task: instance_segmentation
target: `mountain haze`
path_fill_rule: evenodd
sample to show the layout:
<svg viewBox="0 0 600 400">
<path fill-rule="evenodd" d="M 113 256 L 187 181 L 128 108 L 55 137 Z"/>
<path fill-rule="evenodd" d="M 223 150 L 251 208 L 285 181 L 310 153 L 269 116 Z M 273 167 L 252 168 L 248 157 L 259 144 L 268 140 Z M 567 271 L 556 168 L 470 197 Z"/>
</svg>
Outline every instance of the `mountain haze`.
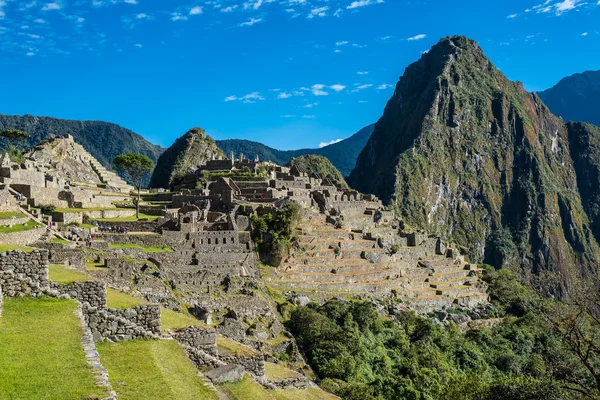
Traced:
<svg viewBox="0 0 600 400">
<path fill-rule="evenodd" d="M 587 71 L 564 78 L 555 86 L 538 94 L 551 111 L 556 115 L 561 117 L 567 121 L 581 121 L 590 123 L 596 125 L 600 125 L 600 71 Z"/>
<path fill-rule="evenodd" d="M 287 165 L 291 159 L 310 154 L 323 156 L 329 159 L 332 164 L 340 171 L 343 176 L 348 176 L 351 172 L 355 165 L 358 155 L 362 150 L 367 142 L 373 131 L 374 125 L 369 125 L 348 138 L 337 143 L 320 148 L 309 149 L 289 150 L 285 151 L 277 150 L 260 143 L 246 140 L 233 139 L 227 140 L 217 140 L 216 143 L 228 156 L 232 150 L 236 158 L 241 152 L 247 157 L 253 159 L 257 154 L 260 159 L 274 162 L 280 165 Z"/>
<path fill-rule="evenodd" d="M 567 124 L 551 113 L 538 96 L 527 92 L 520 83 L 511 82 L 488 60 L 477 43 L 464 37 L 450 37 L 442 40 L 405 71 L 364 149 L 347 183 L 364 193 L 375 193 L 391 205 L 407 223 L 452 239 L 467 249 L 472 259 L 502 266 L 521 268 L 524 276 L 532 280 L 548 275 L 554 279 L 547 289 L 563 293 L 576 278 L 596 272 L 599 257 L 597 221 L 598 178 L 599 170 L 596 145 L 600 139 L 599 129 L 586 124 Z"/>
</svg>

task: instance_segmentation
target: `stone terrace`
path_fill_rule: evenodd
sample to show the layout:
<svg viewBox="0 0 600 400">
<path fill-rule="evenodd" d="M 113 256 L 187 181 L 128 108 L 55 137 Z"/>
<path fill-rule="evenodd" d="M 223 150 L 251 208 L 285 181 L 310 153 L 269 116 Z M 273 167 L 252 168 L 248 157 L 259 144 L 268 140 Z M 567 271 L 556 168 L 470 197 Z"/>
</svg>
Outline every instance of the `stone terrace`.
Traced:
<svg viewBox="0 0 600 400">
<path fill-rule="evenodd" d="M 456 250 L 446 248 L 440 239 L 425 236 L 415 233 L 401 233 L 387 226 L 374 227 L 374 223 L 366 223 L 370 228 L 353 230 L 334 228 L 325 215 L 313 213 L 298 229 L 298 242 L 290 257 L 278 268 L 276 276 L 271 284 L 281 290 L 292 290 L 309 295 L 324 294 L 360 294 L 381 296 L 393 293 L 417 309 L 433 309 L 457 303 L 464 304 L 475 304 L 487 300 L 483 283 L 478 280 L 476 266 L 466 263 Z M 361 225 L 354 220 L 353 226 Z"/>
</svg>

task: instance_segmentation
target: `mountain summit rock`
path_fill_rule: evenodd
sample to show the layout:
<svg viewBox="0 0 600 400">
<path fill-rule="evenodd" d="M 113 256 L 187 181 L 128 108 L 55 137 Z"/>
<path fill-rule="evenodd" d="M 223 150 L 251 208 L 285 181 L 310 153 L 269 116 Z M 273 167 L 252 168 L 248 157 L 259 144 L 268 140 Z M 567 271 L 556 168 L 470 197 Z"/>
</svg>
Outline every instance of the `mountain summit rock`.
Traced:
<svg viewBox="0 0 600 400">
<path fill-rule="evenodd" d="M 484 261 L 498 267 L 511 265 L 519 269 L 528 280 L 541 282 L 543 276 L 551 277 L 553 283 L 545 285 L 546 289 L 559 294 L 564 293 L 573 281 L 598 269 L 600 231 L 590 229 L 597 224 L 599 153 L 593 145 L 600 140 L 600 130 L 588 124 L 568 124 L 552 114 L 536 94 L 528 93 L 519 82 L 510 82 L 484 54 L 476 42 L 461 36 L 444 38 L 405 71 L 374 130 L 348 181 L 351 186 L 365 193 L 374 193 L 391 205 L 406 223 L 452 239 L 467 249 L 473 261 Z"/>
</svg>

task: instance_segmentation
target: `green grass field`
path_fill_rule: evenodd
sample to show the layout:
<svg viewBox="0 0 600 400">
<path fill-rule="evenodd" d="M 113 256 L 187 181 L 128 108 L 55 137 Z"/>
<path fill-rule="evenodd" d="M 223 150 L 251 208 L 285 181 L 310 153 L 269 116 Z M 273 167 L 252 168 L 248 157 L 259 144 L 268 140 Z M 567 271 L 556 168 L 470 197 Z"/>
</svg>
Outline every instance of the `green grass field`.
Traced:
<svg viewBox="0 0 600 400">
<path fill-rule="evenodd" d="M 205 387 L 201 378 L 197 376 L 197 370 L 176 341 L 157 340 L 155 341 L 131 341 L 116 343 L 98 343 L 97 347 L 101 357 L 101 362 L 109 372 L 109 379 L 120 400 L 164 400 L 168 399 L 187 400 L 197 399 L 208 400 L 217 400 L 218 398 L 215 392 Z"/>
<path fill-rule="evenodd" d="M 34 248 L 26 246 L 20 246 L 9 244 L 0 244 L 0 253 L 7 251 L 15 250 L 19 250 L 27 252 L 30 252 L 34 250 Z"/>
<path fill-rule="evenodd" d="M 169 309 L 163 308 L 161 312 L 161 321 L 163 330 L 172 330 L 189 327 L 190 326 L 196 326 L 204 328 L 208 327 L 208 325 L 188 314 L 179 313 Z"/>
<path fill-rule="evenodd" d="M 299 377 L 297 376 L 301 375 L 294 371 L 284 367 L 277 364 L 266 362 L 265 365 L 265 374 L 267 379 L 275 381 L 279 381 Z"/>
<path fill-rule="evenodd" d="M 68 269 L 63 265 L 54 265 L 50 264 L 49 267 L 49 277 L 51 281 L 64 284 L 67 284 L 75 282 L 83 282 L 87 281 L 94 280 L 94 278 L 89 276 L 84 273 Z"/>
<path fill-rule="evenodd" d="M 173 249 L 169 247 L 144 247 L 140 245 L 136 244 L 126 243 L 124 244 L 109 244 L 109 249 L 140 249 L 150 253 L 152 253 L 173 252 Z"/>
<path fill-rule="evenodd" d="M 61 244 L 65 244 L 67 245 L 71 244 L 71 242 L 67 240 L 58 238 L 54 238 L 50 241 L 53 243 Z"/>
<path fill-rule="evenodd" d="M 11 226 L 13 227 L 4 226 L 0 226 L 0 234 L 5 233 L 9 233 L 25 231 L 33 229 L 41 225 L 32 220 L 30 220 L 25 224 L 18 224 Z"/>
<path fill-rule="evenodd" d="M 25 216 L 26 215 L 20 212 L 0 212 L 0 219 L 9 219 L 13 217 L 20 218 Z"/>
<path fill-rule="evenodd" d="M 134 222 L 139 220 L 146 219 L 150 221 L 153 221 L 159 218 L 158 216 L 147 215 L 142 213 L 139 214 L 139 219 L 136 218 L 135 215 L 129 217 L 115 218 L 106 218 L 94 219 L 95 221 L 102 222 Z"/>
<path fill-rule="evenodd" d="M 122 309 L 129 308 L 149 303 L 145 301 L 129 294 L 107 287 L 107 307 L 112 308 Z"/>
<path fill-rule="evenodd" d="M 220 385 L 220 389 L 228 396 L 230 400 L 275 400 L 275 397 L 260 385 L 247 376 L 245 376 L 243 380 L 236 382 Z"/>
<path fill-rule="evenodd" d="M 103 391 L 95 386 L 93 374 L 86 362 L 85 356 L 81 343 L 82 332 L 78 318 L 74 313 L 77 307 L 76 301 L 45 298 L 36 299 L 24 297 L 15 299 L 4 299 L 4 314 L 0 319 L 0 397 L 4 400 L 73 400 L 103 398 Z"/>
<path fill-rule="evenodd" d="M 337 396 L 317 389 L 311 388 L 306 389 L 295 389 L 275 390 L 269 391 L 272 395 L 275 400 L 341 400 Z"/>
</svg>

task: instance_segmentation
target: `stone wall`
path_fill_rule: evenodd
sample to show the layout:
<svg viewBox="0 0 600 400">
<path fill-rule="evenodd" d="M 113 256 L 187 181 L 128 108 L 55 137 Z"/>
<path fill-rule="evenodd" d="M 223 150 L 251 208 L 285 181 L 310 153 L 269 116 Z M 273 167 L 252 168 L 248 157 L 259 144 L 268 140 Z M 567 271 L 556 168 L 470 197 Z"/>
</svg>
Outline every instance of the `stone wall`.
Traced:
<svg viewBox="0 0 600 400">
<path fill-rule="evenodd" d="M 95 342 L 104 341 L 118 342 L 119 341 L 139 339 L 159 338 L 161 333 L 160 322 L 160 306 L 150 305 L 138 306 L 133 308 L 120 310 L 98 307 L 94 307 L 84 303 L 82 308 L 86 322 L 92 333 Z"/>
<path fill-rule="evenodd" d="M 0 285 L 6 297 L 18 297 L 27 295 L 37 297 L 41 296 L 49 288 L 48 269 L 48 250 L 35 250 L 30 253 L 19 251 L 8 251 L 0 254 Z"/>
<path fill-rule="evenodd" d="M 20 246 L 26 246 L 36 242 L 45 234 L 47 227 L 37 227 L 39 228 L 30 229 L 23 231 L 7 233 L 0 234 L 0 243 L 6 244 L 10 244 Z"/>
<path fill-rule="evenodd" d="M 167 245 L 165 238 L 157 234 L 153 235 L 146 234 L 142 235 L 136 235 L 131 233 L 129 234 L 98 234 L 96 239 L 100 239 L 104 240 L 110 244 L 136 244 L 145 247 L 162 247 Z"/>
<path fill-rule="evenodd" d="M 235 364 L 243 366 L 245 370 L 254 376 L 261 379 L 265 377 L 265 363 L 263 355 L 247 356 L 237 356 L 230 355 L 226 356 L 219 356 L 219 359 L 227 364 Z"/>
<path fill-rule="evenodd" d="M 180 343 L 187 346 L 203 351 L 216 357 L 218 353 L 216 338 L 216 330 L 213 328 L 208 328 L 204 329 L 194 326 L 192 326 L 187 328 L 178 330 L 172 334 L 172 337 Z"/>
<path fill-rule="evenodd" d="M 52 283 L 52 288 L 58 291 L 60 294 L 67 295 L 71 298 L 83 303 L 87 302 L 91 307 L 106 307 L 106 284 L 102 281 L 88 281 L 84 282 L 75 282 L 68 284 L 62 284 Z"/>
<path fill-rule="evenodd" d="M 31 219 L 27 216 L 22 216 L 24 217 L 15 217 L 3 219 L 0 219 L 0 225 L 3 226 L 12 226 L 21 224 L 25 224 Z"/>
<path fill-rule="evenodd" d="M 86 258 L 85 254 L 82 250 L 78 249 L 72 249 L 54 248 L 50 250 L 50 255 L 49 262 L 52 264 L 62 264 L 66 266 L 70 269 L 82 272 L 86 272 Z"/>
</svg>

